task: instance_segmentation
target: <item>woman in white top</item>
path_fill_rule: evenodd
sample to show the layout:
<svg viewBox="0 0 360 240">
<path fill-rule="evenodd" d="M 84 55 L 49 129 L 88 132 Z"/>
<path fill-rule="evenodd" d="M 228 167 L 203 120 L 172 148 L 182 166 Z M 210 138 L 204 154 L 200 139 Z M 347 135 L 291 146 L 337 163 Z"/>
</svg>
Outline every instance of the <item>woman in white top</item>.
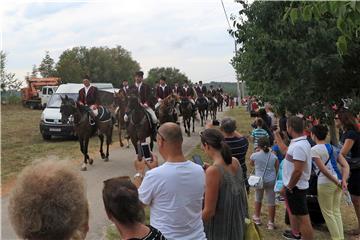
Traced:
<svg viewBox="0 0 360 240">
<path fill-rule="evenodd" d="M 270 230 L 275 228 L 274 224 L 275 214 L 275 196 L 274 187 L 279 166 L 278 158 L 270 151 L 270 145 L 268 137 L 261 137 L 258 141 L 258 147 L 260 151 L 253 153 L 250 157 L 250 165 L 255 166 L 255 175 L 263 178 L 263 188 L 255 190 L 255 210 L 253 220 L 257 226 L 261 224 L 260 216 L 263 196 L 265 191 L 266 196 L 267 200 L 269 220 L 267 225 Z"/>
<path fill-rule="evenodd" d="M 311 150 L 311 157 L 317 168 L 318 180 L 317 185 L 319 205 L 332 239 L 344 239 L 344 235 L 340 207 L 342 192 L 342 190 L 347 190 L 347 181 L 349 174 L 349 166 L 344 157 L 340 154 L 337 160 L 341 166 L 342 180 L 338 179 L 336 172 L 331 161 L 331 157 L 334 156 L 331 151 L 329 153 L 328 148 L 331 149 L 331 145 L 326 146 L 325 139 L 327 135 L 328 131 L 327 127 L 322 125 L 316 125 L 311 130 L 311 137 L 317 143 Z"/>
</svg>

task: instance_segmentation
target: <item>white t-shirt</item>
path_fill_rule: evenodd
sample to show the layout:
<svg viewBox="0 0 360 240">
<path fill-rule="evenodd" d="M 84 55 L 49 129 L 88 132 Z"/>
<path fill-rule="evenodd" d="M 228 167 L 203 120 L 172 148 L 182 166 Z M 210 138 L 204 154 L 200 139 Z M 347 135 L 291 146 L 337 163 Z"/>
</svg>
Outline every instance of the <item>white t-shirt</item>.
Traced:
<svg viewBox="0 0 360 240">
<path fill-rule="evenodd" d="M 324 164 L 328 161 L 329 157 L 329 155 L 326 147 L 325 144 L 320 144 L 313 146 L 311 149 L 311 157 L 314 158 L 320 158 Z M 330 179 L 327 178 L 321 171 L 318 177 L 318 184 L 333 183 Z M 331 163 L 331 159 L 326 165 L 326 167 L 331 173 L 336 179 L 337 177 L 337 175 Z M 317 173 L 320 171 L 317 166 L 314 160 L 314 165 L 317 167 L 316 172 Z"/>
<path fill-rule="evenodd" d="M 150 225 L 161 231 L 166 238 L 170 240 L 174 239 L 181 240 L 197 239 L 201 240 L 206 239 L 202 218 L 202 206 L 205 187 L 205 174 L 202 167 L 190 161 L 176 163 L 166 162 L 162 165 L 147 172 L 139 189 L 139 198 L 143 204 L 150 205 Z"/>
<path fill-rule="evenodd" d="M 311 155 L 311 146 L 305 136 L 304 136 L 291 140 L 288 150 L 284 159 L 283 172 L 283 182 L 286 187 L 288 185 L 292 174 L 294 170 L 294 160 L 303 161 L 306 163 L 302 174 L 299 180 L 296 185 L 300 189 L 307 189 L 309 186 L 309 182 L 311 171 L 311 162 L 312 164 Z"/>
</svg>

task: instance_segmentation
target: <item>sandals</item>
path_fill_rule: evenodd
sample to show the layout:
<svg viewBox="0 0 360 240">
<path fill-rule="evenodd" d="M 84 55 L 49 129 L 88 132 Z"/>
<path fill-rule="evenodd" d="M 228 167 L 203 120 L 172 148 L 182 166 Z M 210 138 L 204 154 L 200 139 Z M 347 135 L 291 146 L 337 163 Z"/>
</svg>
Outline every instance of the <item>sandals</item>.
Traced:
<svg viewBox="0 0 360 240">
<path fill-rule="evenodd" d="M 261 225 L 261 221 L 259 217 L 256 217 L 254 214 L 252 217 L 253 222 L 257 225 Z"/>
</svg>

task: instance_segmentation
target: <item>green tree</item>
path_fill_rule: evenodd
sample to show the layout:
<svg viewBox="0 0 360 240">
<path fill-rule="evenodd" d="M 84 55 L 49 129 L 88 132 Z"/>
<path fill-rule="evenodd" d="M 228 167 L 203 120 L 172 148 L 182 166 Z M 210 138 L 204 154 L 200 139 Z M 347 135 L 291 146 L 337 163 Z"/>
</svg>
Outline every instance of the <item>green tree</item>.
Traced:
<svg viewBox="0 0 360 240">
<path fill-rule="evenodd" d="M 234 22 L 236 29 L 232 33 L 240 44 L 239 52 L 233 60 L 233 65 L 238 73 L 242 75 L 251 94 L 260 95 L 267 100 L 272 102 L 279 108 L 288 110 L 293 113 L 302 112 L 306 115 L 310 114 L 333 126 L 333 116 L 332 105 L 341 103 L 341 98 L 349 97 L 354 98 L 359 95 L 360 69 L 358 62 L 360 55 L 360 42 L 357 40 L 349 44 L 349 54 L 342 57 L 337 53 L 337 49 L 334 43 L 341 33 L 336 26 L 336 19 L 330 16 L 324 19 L 308 21 L 299 20 L 293 23 L 289 21 L 283 21 L 283 14 L 286 8 L 290 7 L 290 2 L 255 2 L 250 5 L 242 3 L 244 9 L 240 11 L 240 18 Z"/>
<path fill-rule="evenodd" d="M 140 66 L 139 63 L 132 59 L 130 52 L 120 46 L 114 48 L 98 47 L 87 48 L 82 46 L 83 47 L 76 47 L 67 50 L 62 53 L 56 66 L 57 71 L 59 76 L 63 82 L 81 82 L 84 75 L 88 74 L 93 82 L 104 82 L 113 83 L 114 87 L 119 87 L 122 80 L 126 79 L 131 82 L 136 71 L 140 70 Z"/>
<path fill-rule="evenodd" d="M 336 19 L 336 25 L 341 34 L 337 39 L 336 44 L 339 53 L 342 55 L 348 52 L 347 46 L 349 41 L 359 38 L 360 28 L 360 2 L 356 1 L 324 1 L 318 2 L 314 1 L 310 2 L 303 1 L 301 2 L 294 2 L 287 8 L 285 13 L 284 18 L 290 17 L 293 23 L 299 19 L 310 21 L 314 19 L 317 21 L 319 21 L 324 18 L 328 18 L 330 14 L 330 16 Z"/>
<path fill-rule="evenodd" d="M 177 81 L 180 85 L 182 84 L 186 81 L 190 81 L 188 77 L 178 69 L 173 67 L 155 67 L 157 68 L 153 68 L 148 71 L 148 75 L 145 81 L 152 86 L 159 82 L 160 77 L 162 76 L 166 77 L 168 85 L 173 86 Z"/>
<path fill-rule="evenodd" d="M 38 71 L 40 72 L 41 76 L 45 78 L 47 77 L 51 77 L 56 76 L 55 66 L 55 62 L 54 61 L 50 56 L 49 51 L 46 51 L 45 56 L 39 66 Z"/>
<path fill-rule="evenodd" d="M 0 52 L 0 86 L 2 91 L 13 90 L 19 90 L 22 84 L 23 83 L 16 78 L 15 79 L 15 74 L 6 71 L 6 56 L 5 52 L 1 51 Z"/>
<path fill-rule="evenodd" d="M 32 77 L 37 77 L 38 73 L 38 69 L 36 65 L 34 64 L 32 68 L 31 78 Z"/>
</svg>

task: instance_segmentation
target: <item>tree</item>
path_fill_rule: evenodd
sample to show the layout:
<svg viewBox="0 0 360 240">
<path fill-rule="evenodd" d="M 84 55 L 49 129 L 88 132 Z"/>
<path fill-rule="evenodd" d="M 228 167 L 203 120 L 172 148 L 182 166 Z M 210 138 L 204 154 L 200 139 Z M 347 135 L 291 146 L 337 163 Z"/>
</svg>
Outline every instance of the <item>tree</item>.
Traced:
<svg viewBox="0 0 360 240">
<path fill-rule="evenodd" d="M 360 2 L 356 1 L 333 1 L 309 2 L 303 1 L 305 2 L 296 2 L 294 8 L 293 4 L 288 8 L 285 13 L 284 18 L 290 17 L 293 23 L 299 19 L 304 19 L 302 20 L 309 21 L 314 19 L 319 22 L 321 18 L 327 18 L 329 14 L 336 19 L 336 25 L 341 34 L 338 38 L 336 44 L 338 51 L 341 55 L 348 53 L 347 45 L 349 41 L 353 41 L 355 38 L 359 38 L 360 28 Z"/>
<path fill-rule="evenodd" d="M 168 85 L 173 86 L 177 81 L 180 85 L 182 84 L 186 81 L 190 81 L 188 77 L 183 73 L 181 73 L 179 69 L 172 67 L 155 67 L 157 68 L 153 68 L 148 71 L 148 77 L 146 78 L 146 82 L 152 86 L 159 82 L 160 77 L 162 76 L 166 77 Z"/>
<path fill-rule="evenodd" d="M 53 59 L 50 57 L 49 52 L 50 51 L 46 51 L 45 57 L 43 59 L 39 66 L 38 71 L 40 72 L 41 76 L 45 78 L 47 77 L 51 77 L 56 76 L 56 72 L 54 66 L 55 63 Z"/>
<path fill-rule="evenodd" d="M 122 80 L 126 79 L 132 82 L 133 78 L 135 72 L 140 70 L 140 66 L 139 63 L 132 59 L 130 52 L 120 46 L 114 48 L 98 47 L 87 48 L 82 46 L 83 47 L 76 47 L 67 50 L 62 53 L 56 66 L 57 71 L 59 76 L 63 82 L 81 82 L 84 75 L 88 74 L 93 82 L 106 82 L 113 83 L 114 87 L 119 87 Z"/>
<path fill-rule="evenodd" d="M 19 90 L 22 84 L 23 83 L 16 78 L 15 79 L 15 74 L 6 72 L 6 56 L 5 52 L 1 51 L 0 52 L 0 76 L 1 84 L 0 82 L 1 90 L 4 91 L 11 90 L 15 90 L 15 91 Z"/>
<path fill-rule="evenodd" d="M 32 77 L 37 77 L 38 73 L 38 70 L 36 65 L 34 64 L 32 68 L 31 78 Z"/>
<path fill-rule="evenodd" d="M 288 110 L 293 113 L 302 112 L 306 115 L 311 115 L 332 126 L 334 113 L 331 107 L 335 104 L 340 104 L 342 98 L 359 96 L 360 68 L 358 61 L 360 57 L 360 40 L 355 40 L 349 44 L 349 54 L 342 57 L 337 53 L 337 49 L 334 43 L 341 34 L 336 25 L 336 19 L 330 16 L 317 20 L 304 21 L 300 19 L 293 23 L 289 21 L 283 21 L 284 10 L 292 4 L 288 2 L 255 2 L 250 5 L 242 3 L 244 9 L 240 11 L 240 18 L 233 23 L 237 30 L 231 32 L 241 46 L 232 63 L 236 70 L 245 80 L 251 94 L 260 95 L 267 100 L 272 102 L 279 108 Z"/>
</svg>

